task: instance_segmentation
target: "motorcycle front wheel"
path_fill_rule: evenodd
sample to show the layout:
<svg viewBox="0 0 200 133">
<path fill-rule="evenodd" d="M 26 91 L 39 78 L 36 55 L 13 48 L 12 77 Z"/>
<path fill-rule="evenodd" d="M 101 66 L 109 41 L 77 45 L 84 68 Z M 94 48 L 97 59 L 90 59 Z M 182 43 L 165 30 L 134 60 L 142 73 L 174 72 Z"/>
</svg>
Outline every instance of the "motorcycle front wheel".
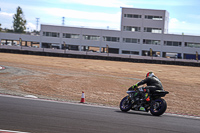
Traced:
<svg viewBox="0 0 200 133">
<path fill-rule="evenodd" d="M 150 110 L 151 114 L 155 116 L 159 116 L 163 114 L 166 110 L 167 108 L 167 104 L 165 100 L 161 98 L 159 99 L 154 100 L 150 108 Z"/>
<path fill-rule="evenodd" d="M 127 96 L 123 98 L 120 103 L 120 110 L 124 112 L 126 112 L 130 110 L 132 106 L 131 102 L 128 98 L 128 96 Z"/>
</svg>

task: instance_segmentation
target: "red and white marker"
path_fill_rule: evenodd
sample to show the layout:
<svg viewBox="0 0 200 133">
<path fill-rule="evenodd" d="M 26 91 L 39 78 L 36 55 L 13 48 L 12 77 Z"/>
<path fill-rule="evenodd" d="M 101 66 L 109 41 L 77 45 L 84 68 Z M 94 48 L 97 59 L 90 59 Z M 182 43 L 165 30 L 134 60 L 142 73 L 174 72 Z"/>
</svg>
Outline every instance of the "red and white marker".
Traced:
<svg viewBox="0 0 200 133">
<path fill-rule="evenodd" d="M 0 70 L 1 70 L 5 69 L 5 67 L 0 66 Z"/>
<path fill-rule="evenodd" d="M 85 102 L 85 98 L 84 91 L 82 91 L 82 95 L 80 103 L 84 103 Z"/>
</svg>

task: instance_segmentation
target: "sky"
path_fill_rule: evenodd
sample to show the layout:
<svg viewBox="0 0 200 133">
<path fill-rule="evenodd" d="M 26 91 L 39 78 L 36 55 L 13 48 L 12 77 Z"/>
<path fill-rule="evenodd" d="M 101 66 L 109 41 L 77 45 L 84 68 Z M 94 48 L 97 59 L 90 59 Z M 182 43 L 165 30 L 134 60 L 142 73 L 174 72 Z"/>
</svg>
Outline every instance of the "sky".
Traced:
<svg viewBox="0 0 200 133">
<path fill-rule="evenodd" d="M 22 9 L 24 17 L 27 21 L 26 28 L 27 26 L 27 31 L 37 30 L 37 25 L 36 18 L 39 18 L 38 29 L 40 31 L 40 24 L 58 25 L 62 25 L 64 16 L 64 26 L 80 27 L 100 29 L 120 30 L 121 12 L 121 7 L 123 7 L 149 9 L 167 10 L 170 16 L 169 21 L 169 34 L 180 34 L 184 33 L 186 35 L 200 35 L 200 0 L 0 0 L 0 18 L 1 28 L 13 29 L 13 16 L 16 12 L 17 7 L 20 6 Z"/>
</svg>

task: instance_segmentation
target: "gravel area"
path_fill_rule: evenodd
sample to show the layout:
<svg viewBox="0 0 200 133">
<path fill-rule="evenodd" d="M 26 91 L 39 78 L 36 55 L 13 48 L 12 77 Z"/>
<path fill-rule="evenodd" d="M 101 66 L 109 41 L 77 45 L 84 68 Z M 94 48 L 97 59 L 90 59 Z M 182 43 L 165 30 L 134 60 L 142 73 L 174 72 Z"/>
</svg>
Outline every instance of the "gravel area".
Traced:
<svg viewBox="0 0 200 133">
<path fill-rule="evenodd" d="M 38 56 L 14 54 L 0 53 L 0 66 L 7 68 L 0 71 L 0 93 L 20 96 L 33 95 L 40 98 L 50 99 L 64 101 L 80 102 L 82 91 L 84 91 L 86 103 L 110 106 L 119 106 L 120 101 L 126 94 L 127 89 L 134 84 L 143 79 L 148 71 L 153 71 L 161 80 L 166 91 L 171 92 L 164 98 L 168 104 L 167 112 L 180 114 L 200 116 L 200 77 L 200 68 L 198 67 L 179 66 L 169 65 L 151 64 L 139 63 L 121 62 L 97 60 L 66 58 L 52 57 Z"/>
</svg>

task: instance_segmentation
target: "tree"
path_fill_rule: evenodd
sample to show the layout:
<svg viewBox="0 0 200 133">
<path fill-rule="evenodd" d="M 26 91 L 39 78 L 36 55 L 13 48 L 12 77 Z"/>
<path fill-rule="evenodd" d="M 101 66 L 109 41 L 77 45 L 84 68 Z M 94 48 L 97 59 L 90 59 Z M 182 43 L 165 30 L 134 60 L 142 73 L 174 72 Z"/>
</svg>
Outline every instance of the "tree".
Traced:
<svg viewBox="0 0 200 133">
<path fill-rule="evenodd" d="M 0 32 L 2 30 L 1 25 L 0 23 Z"/>
<path fill-rule="evenodd" d="M 14 19 L 13 24 L 14 32 L 20 33 L 24 33 L 26 29 L 26 25 L 25 27 L 26 23 L 26 20 L 24 18 L 23 12 L 21 8 L 18 6 L 17 11 L 17 12 L 18 13 L 14 14 L 13 19 Z"/>
</svg>

